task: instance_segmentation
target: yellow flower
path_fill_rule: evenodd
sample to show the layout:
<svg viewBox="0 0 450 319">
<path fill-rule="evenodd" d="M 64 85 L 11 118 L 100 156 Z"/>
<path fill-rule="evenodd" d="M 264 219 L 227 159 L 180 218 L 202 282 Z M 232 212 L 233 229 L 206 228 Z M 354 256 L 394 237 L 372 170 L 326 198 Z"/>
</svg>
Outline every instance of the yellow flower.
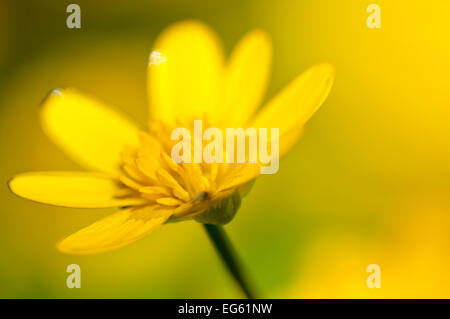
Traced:
<svg viewBox="0 0 450 319">
<path fill-rule="evenodd" d="M 72 88 L 54 90 L 43 103 L 41 115 L 43 128 L 49 137 L 75 160 L 93 172 L 36 172 L 17 175 L 9 183 L 10 189 L 16 194 L 25 198 L 47 204 L 69 207 L 95 208 L 120 207 L 119 211 L 67 237 L 58 244 L 59 251 L 72 254 L 93 254 L 107 251 L 127 245 L 147 235 L 168 221 L 193 219 L 205 223 L 226 223 L 233 217 L 240 204 L 240 198 L 259 174 L 258 165 L 240 164 L 176 164 L 169 155 L 173 142 L 170 138 L 172 129 L 179 126 L 191 127 L 194 119 L 201 119 L 209 125 L 223 129 L 229 127 L 279 128 L 279 146 L 280 156 L 286 153 L 300 137 L 305 123 L 326 99 L 332 85 L 334 72 L 330 64 L 321 64 L 307 70 L 257 112 L 268 82 L 271 57 L 271 45 L 267 35 L 259 29 L 248 33 L 234 49 L 229 60 L 225 62 L 221 46 L 213 31 L 199 22 L 185 21 L 169 27 L 157 38 L 148 68 L 150 112 L 149 129 L 144 130 L 98 101 Z"/>
</svg>

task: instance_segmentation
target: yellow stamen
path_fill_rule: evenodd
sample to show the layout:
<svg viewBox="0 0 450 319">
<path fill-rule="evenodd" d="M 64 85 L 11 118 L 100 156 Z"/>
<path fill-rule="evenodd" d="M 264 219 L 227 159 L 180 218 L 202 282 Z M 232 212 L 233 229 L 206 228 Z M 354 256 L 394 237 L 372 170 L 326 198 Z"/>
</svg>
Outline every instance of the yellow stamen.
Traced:
<svg viewBox="0 0 450 319">
<path fill-rule="evenodd" d="M 183 202 L 179 200 L 172 197 L 166 197 L 164 198 L 160 198 L 156 200 L 157 203 L 162 205 L 169 206 L 177 206 L 183 204 Z"/>
</svg>

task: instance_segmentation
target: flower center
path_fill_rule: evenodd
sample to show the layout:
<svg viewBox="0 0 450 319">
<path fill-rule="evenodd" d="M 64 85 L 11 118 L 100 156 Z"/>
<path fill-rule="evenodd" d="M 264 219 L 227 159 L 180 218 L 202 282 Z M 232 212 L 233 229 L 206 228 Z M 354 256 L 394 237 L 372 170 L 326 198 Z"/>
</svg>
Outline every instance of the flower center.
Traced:
<svg viewBox="0 0 450 319">
<path fill-rule="evenodd" d="M 175 142 L 170 139 L 170 130 L 164 125 L 156 123 L 151 132 L 140 132 L 140 146 L 136 148 L 128 148 L 123 151 L 122 156 L 123 163 L 122 168 L 123 174 L 119 177 L 120 181 L 132 191 L 133 196 L 138 196 L 146 200 L 149 205 L 158 205 L 175 208 L 190 203 L 199 203 L 211 199 L 218 190 L 218 183 L 224 174 L 225 165 L 214 163 L 209 164 L 203 163 L 175 163 L 170 156 L 170 151 Z"/>
</svg>

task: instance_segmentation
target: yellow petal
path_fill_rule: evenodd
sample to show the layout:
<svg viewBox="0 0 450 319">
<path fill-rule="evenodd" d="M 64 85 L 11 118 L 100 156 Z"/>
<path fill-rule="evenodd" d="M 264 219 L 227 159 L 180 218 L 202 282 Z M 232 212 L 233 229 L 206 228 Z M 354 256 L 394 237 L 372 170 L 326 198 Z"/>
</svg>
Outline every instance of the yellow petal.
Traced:
<svg viewBox="0 0 450 319">
<path fill-rule="evenodd" d="M 303 126 L 317 110 L 325 100 L 331 89 L 334 79 L 334 69 L 332 65 L 324 63 L 310 68 L 299 76 L 283 90 L 270 101 L 260 112 L 250 126 L 258 128 L 279 128 L 279 132 L 280 154 L 283 154 L 300 138 Z"/>
<path fill-rule="evenodd" d="M 106 107 L 98 101 L 79 92 L 72 88 L 54 90 L 44 102 L 41 117 L 44 130 L 53 141 L 82 165 L 94 170 L 115 174 L 119 173 L 120 154 L 126 145 L 133 147 L 138 146 L 138 130 L 135 125 L 117 113 Z"/>
<path fill-rule="evenodd" d="M 142 199 L 138 198 L 118 198 L 119 195 L 123 195 L 124 189 L 114 180 L 110 178 L 99 174 L 76 172 L 35 172 L 16 175 L 8 184 L 13 193 L 24 198 L 42 203 L 59 206 L 83 208 L 95 208 L 118 207 L 142 204 Z"/>
<path fill-rule="evenodd" d="M 223 96 L 223 105 L 218 111 L 223 111 L 224 120 L 222 121 L 229 127 L 244 127 L 261 102 L 267 87 L 269 77 L 272 54 L 271 42 L 268 36 L 265 32 L 258 30 L 254 30 L 243 37 L 233 51 L 228 65 L 226 69 Z"/>
<path fill-rule="evenodd" d="M 133 208 L 125 209 L 108 216 L 81 230 L 69 236 L 60 242 L 57 246 L 58 250 L 64 253 L 78 255 L 85 255 L 101 253 L 116 249 L 132 243 L 144 237 L 161 226 L 171 215 L 171 210 L 156 209 L 155 207 L 145 207 L 143 208 Z"/>
<path fill-rule="evenodd" d="M 155 43 L 153 52 L 159 52 L 164 59 L 162 63 L 149 63 L 148 72 L 149 82 L 148 86 L 150 103 L 150 112 L 152 119 L 160 120 L 170 124 L 177 124 L 177 119 L 191 124 L 193 119 L 203 119 L 204 114 L 215 116 L 214 111 L 218 104 L 218 92 L 223 70 L 223 56 L 222 49 L 216 36 L 210 28 L 205 25 L 195 21 L 184 21 L 171 26 L 162 33 Z"/>
<path fill-rule="evenodd" d="M 220 192 L 228 190 L 235 188 L 239 188 L 244 185 L 256 179 L 260 174 L 260 164 L 254 164 L 248 163 L 250 164 L 230 164 L 233 165 L 226 172 L 226 174 L 218 187 L 218 191 Z"/>
<path fill-rule="evenodd" d="M 294 128 L 290 131 L 285 133 L 281 138 L 280 136 L 279 145 L 279 156 L 280 158 L 284 156 L 296 143 L 301 137 L 302 136 L 304 131 L 304 127 L 303 126 L 299 126 Z M 269 144 L 268 149 L 270 149 L 270 145 Z"/>
</svg>

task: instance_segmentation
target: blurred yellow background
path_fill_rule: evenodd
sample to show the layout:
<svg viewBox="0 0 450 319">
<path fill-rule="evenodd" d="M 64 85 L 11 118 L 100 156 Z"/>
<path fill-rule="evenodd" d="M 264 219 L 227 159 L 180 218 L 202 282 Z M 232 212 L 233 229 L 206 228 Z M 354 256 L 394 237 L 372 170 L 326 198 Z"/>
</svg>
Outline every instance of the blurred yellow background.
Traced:
<svg viewBox="0 0 450 319">
<path fill-rule="evenodd" d="M 104 255 L 81 257 L 61 255 L 54 247 L 58 240 L 111 212 L 50 207 L 23 200 L 10 193 L 6 184 L 11 175 L 24 171 L 81 169 L 48 140 L 40 128 L 38 116 L 39 104 L 48 91 L 56 87 L 75 86 L 114 105 L 137 121 L 146 123 L 146 68 L 149 52 L 156 35 L 170 23 L 184 19 L 199 19 L 211 25 L 223 39 L 228 52 L 243 34 L 256 27 L 265 29 L 272 37 L 274 49 L 272 80 L 266 100 L 272 96 L 298 74 L 317 62 L 328 61 L 335 65 L 337 72 L 335 85 L 327 101 L 309 123 L 303 139 L 281 163 L 279 173 L 260 178 L 227 229 L 263 297 L 306 298 L 383 298 L 414 297 L 427 298 L 450 297 L 450 80 L 450 23 L 447 18 L 450 2 L 445 0 L 334 1 L 330 0 L 174 1 L 77 1 L 81 8 L 81 29 L 67 29 L 65 22 L 67 1 L 1 1 L 0 8 L 0 176 L 4 183 L 0 190 L 0 298 L 182 298 L 241 297 L 238 289 L 221 264 L 200 225 L 192 222 L 170 224 L 138 243 Z M 66 266 L 73 263 L 81 266 L 82 289 L 66 288 Z M 381 6 L 381 29 L 366 28 L 367 6 L 372 3 Z M 381 269 L 381 289 L 368 289 L 366 266 L 377 263 Z"/>
</svg>

